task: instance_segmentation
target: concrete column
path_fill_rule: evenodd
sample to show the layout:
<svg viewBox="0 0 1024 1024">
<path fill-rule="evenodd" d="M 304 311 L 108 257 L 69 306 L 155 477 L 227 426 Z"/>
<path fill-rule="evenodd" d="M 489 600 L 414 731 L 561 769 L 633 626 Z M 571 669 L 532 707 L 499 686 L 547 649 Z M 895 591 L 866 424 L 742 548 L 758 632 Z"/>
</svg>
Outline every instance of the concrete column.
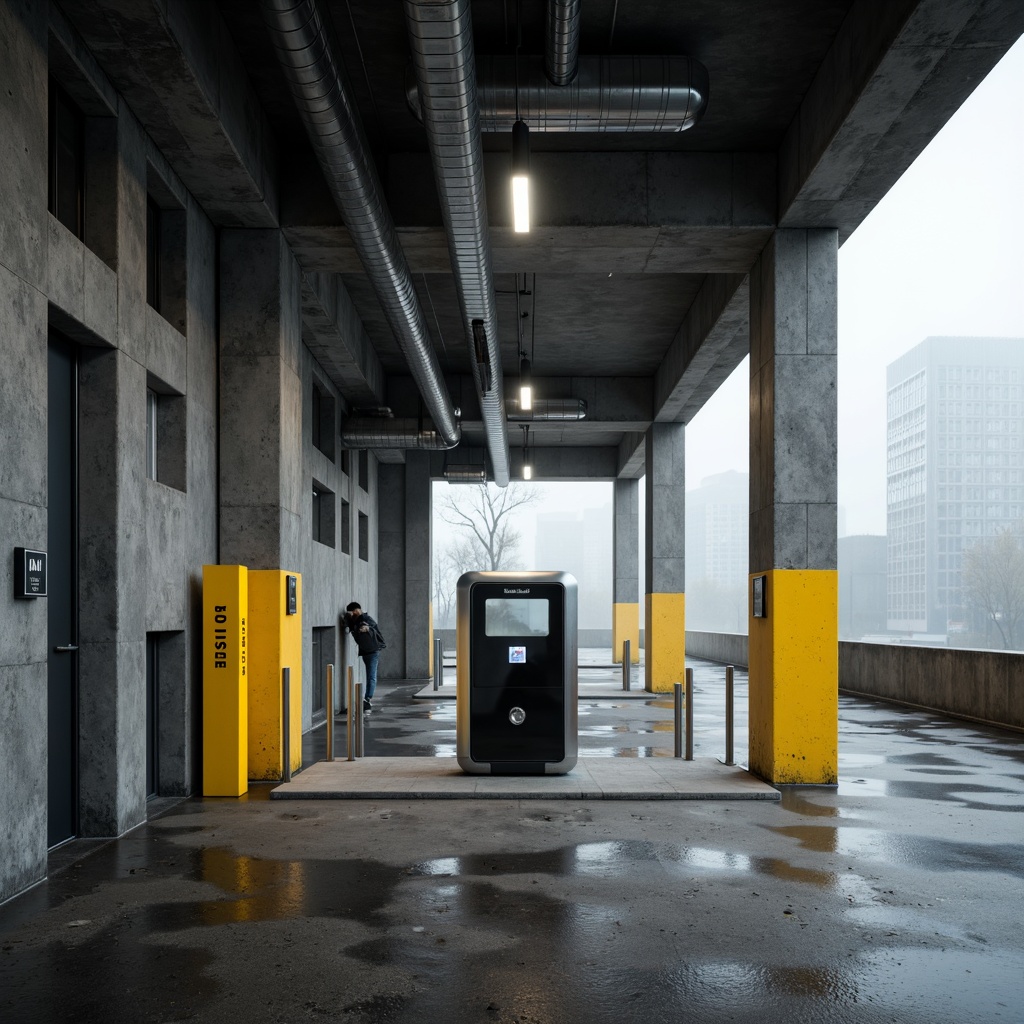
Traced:
<svg viewBox="0 0 1024 1024">
<path fill-rule="evenodd" d="M 673 423 L 654 423 L 646 433 L 645 586 L 646 631 L 645 688 L 652 692 L 670 692 L 675 682 L 684 682 L 685 638 L 685 425 Z"/>
<path fill-rule="evenodd" d="M 406 467 L 400 464 L 382 463 L 378 466 L 377 478 L 379 594 L 378 607 L 371 612 L 380 624 L 388 641 L 388 646 L 381 657 L 378 672 L 380 679 L 402 679 L 405 675 L 406 647 L 406 536 L 405 515 Z M 354 644 L 349 640 L 350 657 L 354 657 Z"/>
<path fill-rule="evenodd" d="M 301 559 L 301 508 L 306 496 L 303 481 L 301 363 L 301 274 L 281 234 L 275 230 L 225 230 L 221 232 L 220 369 L 220 564 L 243 564 L 252 569 L 295 568 Z"/>
<path fill-rule="evenodd" d="M 773 783 L 836 783 L 837 774 L 838 671 L 836 541 L 836 457 L 837 231 L 828 229 L 776 231 L 750 275 L 750 572 L 765 579 L 765 616 L 750 619 L 749 694 L 750 768 Z"/>
<path fill-rule="evenodd" d="M 631 663 L 639 663 L 639 568 L 638 564 L 639 514 L 639 481 L 635 479 L 616 479 L 613 488 L 613 598 L 612 621 L 612 654 L 614 663 L 621 663 L 623 640 L 629 640 L 631 645 Z"/>
</svg>

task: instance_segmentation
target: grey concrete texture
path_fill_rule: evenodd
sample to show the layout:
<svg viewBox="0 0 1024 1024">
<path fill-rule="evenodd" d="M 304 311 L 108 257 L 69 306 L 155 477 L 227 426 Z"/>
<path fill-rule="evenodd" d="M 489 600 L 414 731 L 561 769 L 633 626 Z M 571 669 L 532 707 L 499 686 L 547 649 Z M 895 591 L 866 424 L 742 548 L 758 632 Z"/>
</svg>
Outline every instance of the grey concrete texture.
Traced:
<svg viewBox="0 0 1024 1024">
<path fill-rule="evenodd" d="M 1023 795 L 1020 740 L 994 730 L 961 726 L 935 717 L 843 698 L 840 711 L 840 778 L 838 787 L 789 787 L 776 802 L 485 801 L 271 801 L 264 785 L 239 800 L 189 800 L 117 842 L 66 857 L 47 883 L 0 909 L 0 1009 L 11 1024 L 61 1018 L 130 1021 L 173 1014 L 210 1021 L 291 1020 L 298 1014 L 400 1024 L 434 1019 L 528 1024 L 601 1024 L 629 1019 L 757 1022 L 797 1020 L 955 1024 L 1012 1019 L 1024 995 L 1018 907 L 1024 871 L 1019 840 Z M 601 704 L 580 720 L 588 742 L 606 745 L 609 770 L 661 735 L 653 729 L 672 709 L 651 705 Z M 368 759 L 397 743 L 407 687 L 396 687 L 383 712 L 367 719 Z M 418 719 L 441 746 L 454 721 L 418 707 Z"/>
<path fill-rule="evenodd" d="M 395 623 L 395 627 L 385 634 L 389 645 L 378 669 L 379 678 L 403 678 L 406 655 L 405 602 L 404 576 L 406 560 L 406 534 L 404 522 L 406 478 L 404 465 L 380 465 L 378 472 L 378 525 L 379 605 L 375 611 L 372 602 L 368 606 L 361 596 L 353 598 L 369 609 L 384 631 L 386 627 L 382 621 L 381 609 L 389 608 L 389 616 Z"/>
<path fill-rule="evenodd" d="M 0 666 L 25 666 L 45 662 L 48 654 L 47 639 L 47 602 L 46 598 L 18 599 L 13 598 L 14 563 L 16 546 L 47 551 L 47 512 L 45 508 L 0 497 L 0 561 L 4 578 L 12 584 L 0 598 Z"/>
<path fill-rule="evenodd" d="M 0 377 L 0 450 L 5 454 L 0 463 L 0 498 L 45 508 L 47 451 L 46 420 L 47 398 L 46 300 L 44 294 L 0 266 L 0 335 L 4 340 L 4 372 Z"/>
<path fill-rule="evenodd" d="M 645 554 L 644 593 L 684 593 L 685 586 L 685 425 L 656 423 L 647 432 L 645 454 L 646 463 L 645 486 Z"/>
<path fill-rule="evenodd" d="M 147 480 L 145 491 L 145 558 L 143 578 L 145 587 L 145 632 L 183 630 L 187 624 L 185 557 L 187 499 L 184 493 L 152 480 Z"/>
<path fill-rule="evenodd" d="M 612 553 L 613 603 L 639 603 L 639 480 L 614 480 L 613 487 L 613 549 Z"/>
<path fill-rule="evenodd" d="M 118 276 L 82 242 L 54 217 L 48 216 L 48 275 L 46 292 L 49 301 L 97 341 L 113 345 L 117 343 L 118 303 Z"/>
<path fill-rule="evenodd" d="M 8 837 L 3 848 L 3 869 L 0 873 L 0 903 L 45 877 L 47 832 L 47 775 L 39 756 L 37 738 L 47 727 L 47 671 L 45 660 L 28 665 L 0 665 L 0 721 L 4 722 L 0 735 L 0 756 L 5 767 L 0 780 L 0 822 L 17 823 L 17 827 L 5 827 Z"/>
<path fill-rule="evenodd" d="M 0 165 L 3 169 L 5 201 L 0 206 L 0 265 L 30 286 L 41 290 L 45 287 L 47 264 L 47 172 L 47 46 L 46 5 L 30 3 L 12 4 L 0 5 L 0 119 L 5 127 L 0 136 Z"/>
<path fill-rule="evenodd" d="M 144 362 L 149 373 L 159 381 L 161 391 L 165 390 L 177 394 L 185 394 L 187 387 L 187 347 L 183 333 L 170 324 L 159 312 L 147 304 L 145 310 L 145 324 L 146 358 Z"/>
</svg>

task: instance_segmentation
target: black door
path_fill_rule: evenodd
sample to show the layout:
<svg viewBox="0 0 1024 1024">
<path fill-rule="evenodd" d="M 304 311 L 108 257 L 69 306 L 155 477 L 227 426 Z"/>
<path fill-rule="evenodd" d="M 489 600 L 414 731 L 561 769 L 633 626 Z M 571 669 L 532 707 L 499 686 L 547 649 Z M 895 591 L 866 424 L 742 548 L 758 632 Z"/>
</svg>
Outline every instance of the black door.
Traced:
<svg viewBox="0 0 1024 1024">
<path fill-rule="evenodd" d="M 159 755 L 158 741 L 159 737 L 158 721 L 159 711 L 159 645 L 157 635 L 147 633 L 146 648 L 147 661 L 146 666 L 146 713 L 147 717 L 146 730 L 146 790 L 147 798 L 158 795 L 159 787 L 159 775 L 158 771 Z"/>
<path fill-rule="evenodd" d="M 77 413 L 78 363 L 77 348 L 58 336 L 50 334 L 48 368 L 48 598 L 48 845 L 52 847 L 76 835 L 78 826 L 77 717 L 78 694 L 77 510 Z"/>
</svg>

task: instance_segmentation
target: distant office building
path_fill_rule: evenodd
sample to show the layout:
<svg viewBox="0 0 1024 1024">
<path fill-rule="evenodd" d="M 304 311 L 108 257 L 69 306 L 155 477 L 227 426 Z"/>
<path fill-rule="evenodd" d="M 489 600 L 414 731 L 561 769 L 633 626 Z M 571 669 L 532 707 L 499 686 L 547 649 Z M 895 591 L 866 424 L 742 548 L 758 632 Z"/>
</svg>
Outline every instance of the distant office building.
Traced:
<svg viewBox="0 0 1024 1024">
<path fill-rule="evenodd" d="M 885 536 L 871 535 L 855 535 L 838 538 L 839 619 L 839 635 L 841 639 L 853 639 L 884 633 L 887 627 L 887 540 Z"/>
<path fill-rule="evenodd" d="M 890 630 L 944 634 L 965 630 L 970 612 L 961 587 L 963 552 L 1005 527 L 1020 528 L 1024 501 L 1024 339 L 929 337 L 887 367 L 887 619 Z"/>
<path fill-rule="evenodd" d="M 612 602 L 612 512 L 610 503 L 599 507 L 583 509 L 580 513 L 538 513 L 537 519 L 534 567 L 539 570 L 558 570 L 570 572 L 577 580 L 579 587 L 579 627 L 583 629 L 610 629 Z"/>
<path fill-rule="evenodd" d="M 705 477 L 698 488 L 687 491 L 685 517 L 686 571 L 687 582 L 710 581 L 724 587 L 745 586 L 748 570 L 749 476 L 736 470 Z"/>
</svg>

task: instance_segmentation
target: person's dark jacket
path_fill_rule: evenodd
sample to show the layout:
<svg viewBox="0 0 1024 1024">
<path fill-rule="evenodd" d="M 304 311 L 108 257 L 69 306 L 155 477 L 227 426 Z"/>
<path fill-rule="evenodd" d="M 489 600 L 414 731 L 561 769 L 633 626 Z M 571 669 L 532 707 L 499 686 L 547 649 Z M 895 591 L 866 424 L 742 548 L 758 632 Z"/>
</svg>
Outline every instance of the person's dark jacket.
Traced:
<svg viewBox="0 0 1024 1024">
<path fill-rule="evenodd" d="M 381 646 L 378 640 L 379 627 L 374 619 L 364 611 L 358 619 L 347 618 L 345 625 L 355 640 L 360 655 L 366 655 L 380 650 Z"/>
</svg>

